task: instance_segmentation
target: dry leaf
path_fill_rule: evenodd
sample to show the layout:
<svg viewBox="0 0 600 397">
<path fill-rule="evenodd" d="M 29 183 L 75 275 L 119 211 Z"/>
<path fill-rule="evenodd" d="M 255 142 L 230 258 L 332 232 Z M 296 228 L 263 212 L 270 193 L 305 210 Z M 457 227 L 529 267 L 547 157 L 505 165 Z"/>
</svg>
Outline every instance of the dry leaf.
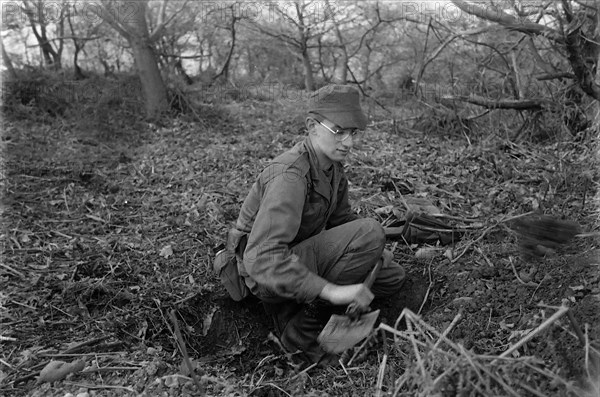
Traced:
<svg viewBox="0 0 600 397">
<path fill-rule="evenodd" d="M 170 388 L 175 388 L 179 386 L 179 380 L 177 376 L 171 375 L 167 375 L 164 379 L 164 385 Z"/>
<path fill-rule="evenodd" d="M 187 365 L 184 358 L 182 360 L 179 367 L 180 373 L 181 375 L 186 376 L 191 376 L 190 370 Z M 199 368 L 199 363 L 195 362 L 192 358 L 189 359 L 192 369 L 194 371 Z"/>
<path fill-rule="evenodd" d="M 205 317 L 203 321 L 203 336 L 206 336 L 208 333 L 212 324 L 213 317 L 215 313 L 218 309 L 218 307 L 214 306 L 211 310 Z"/>
<path fill-rule="evenodd" d="M 162 248 L 159 254 L 161 256 L 165 258 L 167 258 L 173 255 L 173 250 L 170 244 Z"/>
<path fill-rule="evenodd" d="M 415 254 L 415 257 L 421 259 L 427 259 L 434 258 L 437 254 L 438 256 L 439 249 L 435 247 L 425 247 L 418 249 Z"/>
<path fill-rule="evenodd" d="M 65 378 L 68 374 L 73 373 L 79 372 L 83 369 L 85 365 L 83 360 L 78 360 L 71 363 L 67 363 L 63 361 L 55 361 L 53 360 L 48 363 L 41 371 L 39 376 L 36 382 L 38 384 L 45 382 L 54 382 Z"/>
</svg>

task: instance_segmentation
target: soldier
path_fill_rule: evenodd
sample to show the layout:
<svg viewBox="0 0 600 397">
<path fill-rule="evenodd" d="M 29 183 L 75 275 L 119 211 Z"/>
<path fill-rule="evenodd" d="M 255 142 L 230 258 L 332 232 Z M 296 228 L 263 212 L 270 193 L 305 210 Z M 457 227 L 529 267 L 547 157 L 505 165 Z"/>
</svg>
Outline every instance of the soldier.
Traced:
<svg viewBox="0 0 600 397">
<path fill-rule="evenodd" d="M 326 353 L 318 346 L 317 337 L 332 313 L 341 311 L 352 302 L 365 310 L 376 296 L 388 296 L 400 290 L 405 278 L 405 272 L 402 266 L 392 261 L 392 253 L 384 250 L 385 236 L 382 226 L 374 219 L 361 219 L 351 209 L 348 199 L 348 183 L 342 165 L 353 146 L 362 136 L 368 121 L 360 106 L 358 90 L 347 85 L 328 85 L 310 95 L 306 119 L 307 137 L 288 151 L 275 158 L 262 172 L 254 183 L 243 204 L 233 232 L 238 255 L 238 270 L 246 287 L 263 302 L 266 312 L 273 318 L 276 330 L 284 347 L 292 353 L 299 351 L 302 357 L 309 362 L 325 364 L 337 361 L 337 357 Z M 376 262 L 387 258 L 371 289 L 362 284 Z"/>
</svg>

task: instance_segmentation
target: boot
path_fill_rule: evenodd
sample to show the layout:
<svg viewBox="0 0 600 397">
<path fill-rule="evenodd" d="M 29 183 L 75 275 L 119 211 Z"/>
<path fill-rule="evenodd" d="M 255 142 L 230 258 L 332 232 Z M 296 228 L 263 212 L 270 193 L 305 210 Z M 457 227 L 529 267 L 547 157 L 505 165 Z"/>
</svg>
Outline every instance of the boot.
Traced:
<svg viewBox="0 0 600 397">
<path fill-rule="evenodd" d="M 281 342 L 288 351 L 293 353 L 300 350 L 304 360 L 310 363 L 317 363 L 323 366 L 335 364 L 338 360 L 340 356 L 325 352 L 319 345 L 317 338 L 333 313 L 344 313 L 345 307 L 337 307 L 321 303 L 311 304 L 305 304 L 302 310 L 298 311 L 288 322 L 281 335 Z"/>
<path fill-rule="evenodd" d="M 281 337 L 283 331 L 290 320 L 296 313 L 302 309 L 302 305 L 290 300 L 279 302 L 262 302 L 265 311 L 272 320 L 277 337 Z"/>
</svg>

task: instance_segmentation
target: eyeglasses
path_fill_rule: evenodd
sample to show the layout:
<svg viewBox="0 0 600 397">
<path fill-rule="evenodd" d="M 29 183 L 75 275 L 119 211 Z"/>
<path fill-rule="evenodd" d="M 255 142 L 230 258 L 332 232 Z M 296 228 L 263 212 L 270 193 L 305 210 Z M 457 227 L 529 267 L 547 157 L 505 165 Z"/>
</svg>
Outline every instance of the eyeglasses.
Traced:
<svg viewBox="0 0 600 397">
<path fill-rule="evenodd" d="M 332 133 L 337 141 L 343 141 L 347 139 L 347 138 L 351 136 L 355 139 L 359 139 L 362 137 L 363 131 L 356 128 L 352 128 L 344 129 L 334 125 L 333 129 L 329 127 L 319 120 L 315 120 L 320 124 Z"/>
</svg>

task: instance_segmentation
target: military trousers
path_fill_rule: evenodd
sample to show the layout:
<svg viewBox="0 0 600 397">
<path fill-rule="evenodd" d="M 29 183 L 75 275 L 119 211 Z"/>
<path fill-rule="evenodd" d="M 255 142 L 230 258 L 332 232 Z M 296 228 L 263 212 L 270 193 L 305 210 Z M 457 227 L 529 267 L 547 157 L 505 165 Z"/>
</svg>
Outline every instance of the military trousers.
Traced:
<svg viewBox="0 0 600 397">
<path fill-rule="evenodd" d="M 383 227 L 373 219 L 359 219 L 324 231 L 295 245 L 291 249 L 309 269 L 334 284 L 343 285 L 362 283 L 377 262 L 382 259 L 385 241 Z M 291 352 L 299 351 L 308 362 L 319 362 L 331 358 L 320 348 L 316 339 L 332 313 L 343 313 L 346 307 L 336 307 L 320 299 L 310 303 L 299 303 L 294 301 L 265 299 L 265 309 L 273 318 L 276 329 L 284 346 Z M 400 290 L 405 278 L 405 272 L 402 266 L 392 261 L 384 264 L 370 289 L 377 298 L 391 295 Z"/>
</svg>

